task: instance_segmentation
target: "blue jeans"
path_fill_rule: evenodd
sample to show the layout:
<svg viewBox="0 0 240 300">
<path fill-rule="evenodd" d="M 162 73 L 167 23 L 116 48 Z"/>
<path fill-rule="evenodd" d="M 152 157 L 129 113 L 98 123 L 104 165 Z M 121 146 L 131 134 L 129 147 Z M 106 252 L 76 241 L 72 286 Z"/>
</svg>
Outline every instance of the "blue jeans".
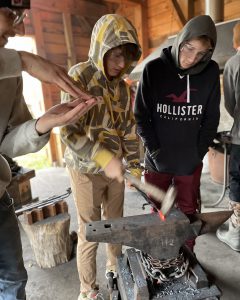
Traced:
<svg viewBox="0 0 240 300">
<path fill-rule="evenodd" d="M 240 202 L 240 145 L 231 144 L 231 148 L 229 164 L 229 179 L 230 191 L 229 196 L 230 200 L 237 202 Z"/>
<path fill-rule="evenodd" d="M 25 288 L 27 280 L 27 274 L 26 270 L 24 266 L 22 255 L 22 250 L 19 227 L 18 226 L 17 218 L 15 214 L 13 204 L 13 200 L 9 198 L 8 194 L 6 192 L 0 200 L 0 300 L 22 300 L 26 299 Z"/>
</svg>

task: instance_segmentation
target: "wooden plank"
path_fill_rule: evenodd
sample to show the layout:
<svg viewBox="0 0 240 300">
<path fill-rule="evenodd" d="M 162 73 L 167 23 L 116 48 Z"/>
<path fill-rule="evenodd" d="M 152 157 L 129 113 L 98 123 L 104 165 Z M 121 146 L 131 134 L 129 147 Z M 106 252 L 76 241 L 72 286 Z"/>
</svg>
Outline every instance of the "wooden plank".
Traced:
<svg viewBox="0 0 240 300">
<path fill-rule="evenodd" d="M 33 0 L 31 4 L 31 7 L 51 12 L 61 12 L 73 14 L 78 14 L 84 16 L 88 16 L 90 11 L 92 16 L 97 16 L 99 17 L 107 13 L 107 10 L 106 5 L 85 0 L 76 0 L 78 1 L 72 0 L 65 1 L 53 0 Z"/>
<path fill-rule="evenodd" d="M 63 35 L 64 34 L 64 30 L 63 25 L 59 23 L 45 22 L 40 26 L 42 26 L 42 30 L 45 34 L 45 32 L 50 33 L 59 33 Z"/>
<path fill-rule="evenodd" d="M 37 10 L 39 9 L 32 8 L 32 23 L 34 27 L 36 42 L 37 53 L 41 56 L 47 58 L 48 58 L 46 53 L 45 50 L 45 43 L 42 28 L 41 15 L 41 11 Z M 45 108 L 47 109 L 51 107 L 53 103 L 51 93 L 50 85 L 48 84 L 42 83 L 42 88 Z M 56 149 L 52 139 L 50 136 L 50 142 L 49 140 L 51 150 L 49 154 L 49 158 L 51 162 L 56 161 L 56 157 L 57 157 L 56 153 Z"/>
<path fill-rule="evenodd" d="M 238 18 L 240 17 L 240 5 L 239 0 L 234 0 L 236 1 L 231 1 L 225 4 L 224 5 L 224 20 L 229 20 L 233 19 Z"/>
<path fill-rule="evenodd" d="M 85 47 L 90 47 L 90 43 L 91 39 L 90 37 L 83 37 L 78 34 L 74 34 L 75 44 L 76 46 Z"/>
<path fill-rule="evenodd" d="M 186 20 L 181 8 L 177 0 L 170 0 L 170 3 L 174 9 L 177 21 L 178 21 L 180 26 L 182 27 L 186 24 Z"/>
<path fill-rule="evenodd" d="M 90 19 L 89 21 L 86 17 L 82 16 L 77 16 L 79 20 L 81 25 L 90 36 L 92 32 L 92 30 L 96 22 L 95 21 L 94 19 L 94 24 L 91 24 Z"/>
<path fill-rule="evenodd" d="M 67 67 L 67 56 L 66 52 L 65 54 L 58 54 L 52 53 L 48 53 L 48 59 L 56 64 L 61 65 L 65 67 Z"/>
<path fill-rule="evenodd" d="M 129 4 L 127 3 L 134 4 L 143 4 L 147 2 L 143 0 L 105 0 L 103 1 L 109 3 L 124 4 Z"/>
<path fill-rule="evenodd" d="M 150 7 L 156 5 L 160 5 L 165 2 L 167 1 L 165 0 L 148 0 L 147 3 L 148 3 L 148 7 Z"/>
<path fill-rule="evenodd" d="M 185 5 L 187 6 L 187 10 L 185 16 L 185 17 L 187 21 L 194 17 L 195 13 L 194 15 L 194 0 L 182 0 L 188 3 Z"/>
<path fill-rule="evenodd" d="M 159 27 L 161 28 L 160 30 L 158 26 L 153 28 L 149 28 L 149 37 L 152 39 L 160 38 L 160 37 L 165 35 L 169 36 L 174 34 L 178 32 L 180 28 L 179 29 L 179 25 L 174 19 L 172 23 L 172 21 L 170 21 L 164 24 L 166 25 Z"/>
<path fill-rule="evenodd" d="M 63 43 L 62 45 L 56 44 L 51 44 L 49 43 L 45 45 L 46 52 L 48 53 L 47 56 L 50 57 L 50 53 L 53 55 L 64 55 L 64 61 L 60 62 L 62 66 L 63 65 L 67 65 L 67 61 L 66 58 L 68 57 L 68 53 L 65 45 Z M 88 45 L 87 47 L 83 46 L 75 46 L 74 50 L 75 54 L 75 56 L 78 55 L 84 55 L 84 56 L 88 54 L 89 49 Z M 74 65 L 76 63 L 75 61 Z M 55 60 L 54 61 L 55 63 Z"/>
<path fill-rule="evenodd" d="M 159 14 L 154 18 L 148 19 L 149 32 L 152 28 L 158 27 L 159 32 L 161 33 L 162 27 L 164 27 L 167 25 L 165 24 L 173 23 L 175 21 L 177 22 L 173 15 L 169 14 Z"/>
<path fill-rule="evenodd" d="M 62 23 L 62 13 L 60 12 L 49 12 L 51 11 L 40 10 L 41 14 L 41 18 L 42 22 L 46 22 L 45 21 L 52 23 Z"/>
<path fill-rule="evenodd" d="M 154 39 L 149 39 L 149 48 L 156 48 L 160 46 L 167 38 L 166 34 L 165 36 L 162 36 L 158 38 Z"/>
<path fill-rule="evenodd" d="M 48 53 L 59 54 L 67 54 L 67 51 L 66 44 L 61 44 L 49 43 L 45 43 L 45 50 L 47 54 L 48 57 Z"/>
<path fill-rule="evenodd" d="M 33 25 L 36 38 L 36 41 L 37 51 L 39 55 L 45 57 L 46 59 L 45 44 L 42 29 L 41 12 L 38 10 L 33 8 L 31 11 L 32 12 L 31 19 Z"/>
<path fill-rule="evenodd" d="M 68 67 L 69 69 L 72 65 L 76 64 L 76 57 L 74 49 L 73 35 L 72 28 L 71 15 L 68 13 L 63 13 L 62 15 L 63 19 L 64 31 L 65 40 L 67 48 L 68 60 L 67 58 Z"/>
<path fill-rule="evenodd" d="M 62 34 L 58 33 L 54 33 L 44 32 L 44 37 L 45 43 L 49 43 L 60 44 L 60 45 L 65 44 L 64 36 Z"/>
<path fill-rule="evenodd" d="M 51 43 L 58 44 L 62 45 L 65 44 L 65 40 L 62 34 L 58 33 L 54 33 L 44 32 L 44 37 L 45 43 Z M 75 45 L 81 47 L 89 47 L 90 45 L 90 37 L 82 37 L 80 33 L 74 33 L 73 36 Z"/>
<path fill-rule="evenodd" d="M 92 30 L 96 22 L 97 22 L 98 18 L 94 17 L 89 17 L 91 16 L 86 17 L 78 15 L 72 15 L 72 22 L 73 32 L 77 31 L 83 33 L 87 33 L 87 34 L 90 38 Z"/>
<path fill-rule="evenodd" d="M 203 1 L 198 0 L 196 1 L 195 2 L 194 8 L 195 14 L 195 15 L 199 15 L 204 14 L 205 4 L 204 6 L 205 2 Z"/>
<path fill-rule="evenodd" d="M 76 55 L 76 56 L 87 57 L 89 50 L 89 46 L 77 46 L 75 47 Z"/>
<path fill-rule="evenodd" d="M 134 10 L 135 21 L 134 24 L 136 29 L 138 33 L 139 41 L 142 48 L 142 58 L 146 57 L 149 53 L 148 52 L 149 45 L 148 47 L 148 30 L 147 21 L 148 23 L 147 16 L 147 7 L 146 3 L 141 5 L 136 5 L 135 9 Z"/>
<path fill-rule="evenodd" d="M 157 4 L 149 6 L 148 7 L 147 13 L 148 17 L 148 18 L 152 18 L 161 13 L 162 14 L 166 14 L 170 13 L 171 9 L 170 11 L 169 3 L 168 2 L 165 2 Z"/>
<path fill-rule="evenodd" d="M 177 1 L 175 0 L 176 3 L 178 3 L 178 7 L 182 8 L 180 13 L 185 20 L 186 21 L 187 21 L 193 17 L 194 17 L 194 0 L 179 0 Z"/>
</svg>

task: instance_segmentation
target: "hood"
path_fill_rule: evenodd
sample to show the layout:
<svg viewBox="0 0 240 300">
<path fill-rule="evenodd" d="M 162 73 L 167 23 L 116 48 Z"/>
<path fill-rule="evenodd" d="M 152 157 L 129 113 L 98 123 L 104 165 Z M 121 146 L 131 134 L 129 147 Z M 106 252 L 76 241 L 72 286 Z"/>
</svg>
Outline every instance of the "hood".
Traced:
<svg viewBox="0 0 240 300">
<path fill-rule="evenodd" d="M 191 39 L 205 35 L 209 37 L 212 42 L 213 50 L 215 49 L 217 36 L 215 24 L 214 23 L 210 16 L 206 15 L 201 15 L 194 18 L 187 22 L 187 23 L 179 33 L 174 41 L 171 51 L 172 56 L 176 66 L 179 67 L 179 53 L 180 45 L 184 42 Z M 187 74 L 196 74 L 201 72 L 206 66 L 211 58 L 210 56 L 209 59 L 205 61 L 201 61 L 191 68 L 183 71 L 180 73 Z"/>
<path fill-rule="evenodd" d="M 227 60 L 236 53 L 235 48 L 234 50 L 232 41 L 233 37 L 233 28 L 237 22 L 240 22 L 240 19 L 235 19 L 233 20 L 227 21 L 216 24 L 217 34 L 217 42 L 215 50 L 212 59 L 218 63 L 221 72 L 223 72 L 224 67 Z M 176 35 L 170 36 L 158 47 L 148 56 L 140 63 L 138 64 L 132 72 L 129 77 L 132 80 L 139 80 L 144 67 L 148 62 L 159 57 L 160 57 L 163 49 L 173 45 Z"/>
<path fill-rule="evenodd" d="M 106 76 L 103 63 L 103 59 L 106 52 L 113 48 L 129 43 L 132 43 L 138 46 L 138 51 L 135 58 L 124 70 L 121 74 L 130 74 L 136 65 L 141 55 L 141 48 L 138 41 L 137 33 L 135 29 L 131 23 L 126 18 L 116 14 L 108 14 L 103 16 L 98 20 L 93 29 L 91 37 L 91 41 L 89 53 L 88 55 L 90 60 L 91 60 L 98 70 L 102 71 L 106 78 Z"/>
</svg>

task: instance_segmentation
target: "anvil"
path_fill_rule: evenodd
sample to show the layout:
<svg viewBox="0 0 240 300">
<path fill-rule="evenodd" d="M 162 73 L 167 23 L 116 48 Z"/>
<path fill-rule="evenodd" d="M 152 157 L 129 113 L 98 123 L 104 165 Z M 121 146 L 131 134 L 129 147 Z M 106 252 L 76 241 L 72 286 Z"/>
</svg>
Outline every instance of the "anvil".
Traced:
<svg viewBox="0 0 240 300">
<path fill-rule="evenodd" d="M 190 222 L 189 218 L 178 209 L 172 209 L 164 221 L 160 219 L 157 213 L 146 214 L 94 222 L 86 224 L 86 240 L 93 242 L 102 242 L 115 244 L 120 244 L 136 248 L 150 255 L 154 258 L 162 260 L 177 257 L 180 249 L 187 240 L 198 236 L 204 233 L 214 231 L 231 216 L 232 211 L 223 211 L 199 214 L 195 214 Z"/>
</svg>

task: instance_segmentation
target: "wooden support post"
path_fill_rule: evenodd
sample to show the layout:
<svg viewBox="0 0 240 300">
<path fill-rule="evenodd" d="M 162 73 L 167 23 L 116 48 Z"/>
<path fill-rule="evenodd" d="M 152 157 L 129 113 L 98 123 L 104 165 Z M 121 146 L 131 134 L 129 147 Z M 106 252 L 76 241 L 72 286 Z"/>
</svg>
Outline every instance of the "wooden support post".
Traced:
<svg viewBox="0 0 240 300">
<path fill-rule="evenodd" d="M 186 24 L 186 20 L 181 8 L 177 0 L 168 0 L 168 1 L 170 5 L 170 7 L 172 7 L 176 14 L 175 13 L 176 17 L 176 21 L 178 22 L 180 28 L 181 28 Z"/>
<path fill-rule="evenodd" d="M 136 29 L 138 33 L 139 41 L 142 48 L 142 59 L 146 57 L 149 53 L 148 54 L 149 46 L 148 32 L 148 28 L 147 23 L 148 25 L 147 18 L 147 7 L 146 0 L 144 3 L 136 5 L 134 12 L 135 22 L 134 22 Z"/>
<path fill-rule="evenodd" d="M 63 13 L 62 16 L 63 17 L 64 33 L 67 48 L 68 58 L 68 68 L 76 64 L 76 55 L 74 49 L 73 34 L 72 29 L 71 14 L 67 13 Z"/>
</svg>

